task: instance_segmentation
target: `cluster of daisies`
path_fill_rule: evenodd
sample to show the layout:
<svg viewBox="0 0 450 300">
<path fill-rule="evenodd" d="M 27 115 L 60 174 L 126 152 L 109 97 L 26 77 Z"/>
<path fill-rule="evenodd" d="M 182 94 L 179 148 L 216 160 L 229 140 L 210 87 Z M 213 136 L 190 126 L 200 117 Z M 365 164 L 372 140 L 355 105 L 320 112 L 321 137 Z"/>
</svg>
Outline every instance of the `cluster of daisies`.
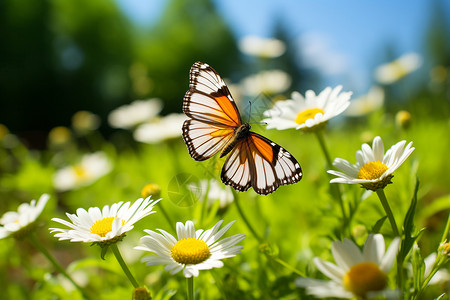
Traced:
<svg viewBox="0 0 450 300">
<path fill-rule="evenodd" d="M 370 234 L 361 250 L 352 240 L 334 241 L 331 245 L 331 252 L 336 264 L 315 257 L 313 261 L 318 270 L 331 280 L 321 280 L 309 278 L 298 278 L 295 285 L 305 289 L 308 293 L 320 298 L 329 297 L 365 299 L 382 295 L 396 295 L 398 291 L 388 289 L 388 274 L 396 258 L 401 242 L 400 237 L 394 237 L 387 250 L 382 234 Z M 162 229 L 147 230 L 135 249 L 151 253 L 141 261 L 149 266 L 164 265 L 166 270 L 172 274 L 182 271 L 186 278 L 197 277 L 201 270 L 223 267 L 223 259 L 233 257 L 240 253 L 244 246 L 236 245 L 245 238 L 245 234 L 238 234 L 223 238 L 234 222 L 224 225 L 222 220 L 207 230 L 195 230 L 194 222 L 176 223 L 176 236 Z M 155 200 L 147 197 L 131 202 L 120 202 L 100 208 L 92 207 L 87 210 L 80 208 L 74 214 L 66 213 L 68 220 L 57 218 L 51 219 L 67 228 L 49 228 L 56 238 L 73 242 L 95 243 L 103 248 L 121 241 L 138 221 L 154 213 L 154 207 L 161 199 Z M 342 86 L 327 88 L 317 95 L 311 90 L 306 92 L 304 96 L 297 92 L 292 93 L 292 99 L 276 102 L 274 107 L 264 112 L 266 127 L 281 130 L 293 128 L 307 132 L 322 130 L 329 120 L 343 113 L 350 105 L 351 92 L 342 92 Z M 369 191 L 384 189 L 391 181 L 393 174 L 414 151 L 411 142 L 400 141 L 386 151 L 381 136 L 373 139 L 372 145 L 364 144 L 356 153 L 356 163 L 352 164 L 344 159 L 336 158 L 332 165 L 342 171 L 328 170 L 335 177 L 329 183 L 358 184 Z M 133 129 L 136 140 L 151 143 L 160 141 L 163 137 L 154 135 L 159 132 L 167 136 L 179 136 L 184 115 L 173 115 L 162 118 L 156 117 L 163 106 L 158 99 L 141 100 L 113 111 L 108 118 L 111 126 L 118 128 Z M 77 186 L 86 186 L 111 171 L 112 165 L 104 153 L 99 152 L 85 156 L 78 164 L 59 170 L 54 177 L 55 189 L 65 191 Z M 0 218 L 0 238 L 25 236 L 33 229 L 50 196 L 44 193 L 39 199 L 20 205 L 17 212 L 7 212 Z M 284 45 L 272 40 L 264 41 L 252 38 L 241 41 L 240 47 L 252 55 L 258 53 L 263 57 L 277 57 L 285 51 Z M 221 189 L 218 182 L 211 182 L 208 196 L 202 194 L 201 198 L 220 200 L 220 206 L 227 205 L 234 200 L 231 191 Z M 361 109 L 367 111 L 367 102 L 371 102 L 373 107 L 379 107 L 383 101 L 383 93 L 375 89 L 364 99 L 356 101 Z M 191 189 L 203 191 L 208 182 L 200 182 L 198 186 L 192 185 Z M 380 77 L 390 72 L 390 68 L 379 69 Z M 249 78 L 248 86 L 257 86 L 254 82 L 258 78 Z M 265 49 L 262 53 L 254 51 L 255 44 Z M 355 115 L 359 108 L 355 108 L 349 115 Z M 130 118 L 130 113 L 136 117 Z"/>
</svg>

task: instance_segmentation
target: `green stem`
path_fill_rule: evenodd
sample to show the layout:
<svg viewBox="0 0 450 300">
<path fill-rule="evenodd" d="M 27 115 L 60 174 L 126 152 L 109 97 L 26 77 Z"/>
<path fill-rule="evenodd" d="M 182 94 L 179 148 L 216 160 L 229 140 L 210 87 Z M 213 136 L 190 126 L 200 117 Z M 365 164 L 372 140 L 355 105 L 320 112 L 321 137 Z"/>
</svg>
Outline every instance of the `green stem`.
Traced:
<svg viewBox="0 0 450 300">
<path fill-rule="evenodd" d="M 176 229 L 174 224 L 171 219 L 169 215 L 164 208 L 160 201 L 158 204 L 158 209 L 161 211 L 169 225 L 174 232 L 176 232 Z"/>
<path fill-rule="evenodd" d="M 122 268 L 124 272 L 134 287 L 134 288 L 138 288 L 140 286 L 139 285 L 131 273 L 121 255 L 116 243 L 114 243 L 109 246 L 113 252 L 118 262 Z"/>
<path fill-rule="evenodd" d="M 398 230 L 397 224 L 396 224 L 394 216 L 386 198 L 384 191 L 384 189 L 380 188 L 382 189 L 377 189 L 376 192 L 379 198 L 384 209 L 389 220 L 393 231 L 395 236 L 400 236 L 400 234 Z"/>
<path fill-rule="evenodd" d="M 185 279 L 187 279 L 187 299 L 190 300 L 194 300 L 194 278 L 193 276 Z"/>
<path fill-rule="evenodd" d="M 264 243 L 264 242 L 263 238 L 259 236 L 247 218 L 244 214 L 239 201 L 239 197 L 237 193 L 233 188 L 232 191 L 234 199 L 235 204 L 239 214 L 246 225 L 247 227 L 255 238 L 257 239 L 260 244 Z"/>
<path fill-rule="evenodd" d="M 302 272 L 295 268 L 291 266 L 291 265 L 284 261 L 279 258 L 271 258 L 275 261 L 294 273 L 295 273 L 301 277 L 307 277 Z"/>
<path fill-rule="evenodd" d="M 39 241 L 33 233 L 28 235 L 28 237 L 30 241 L 36 249 L 40 251 L 51 263 L 56 270 L 65 277 L 74 285 L 76 289 L 78 289 L 85 299 L 91 299 L 83 288 L 76 283 L 66 271 L 56 260 L 49 252 Z"/>
<path fill-rule="evenodd" d="M 321 149 L 325 157 L 327 164 L 327 169 L 331 169 L 333 165 L 332 166 L 332 161 L 326 146 L 324 138 L 321 130 L 316 130 L 315 133 Z M 342 197 L 341 192 L 338 185 L 332 184 L 330 184 L 331 189 L 334 193 L 338 199 L 339 204 L 341 209 L 343 221 L 344 221 L 344 225 L 346 226 L 347 222 L 347 218 L 345 209 Z"/>
<path fill-rule="evenodd" d="M 207 208 L 209 200 L 210 181 L 211 180 L 207 179 L 207 184 L 205 193 L 202 200 L 203 200 L 201 208 L 199 221 L 200 227 L 203 227 L 204 224 L 203 223 L 207 212 Z"/>
<path fill-rule="evenodd" d="M 440 244 L 444 243 L 447 239 L 449 233 L 450 227 L 450 213 L 448 216 L 447 223 L 442 236 Z"/>
</svg>

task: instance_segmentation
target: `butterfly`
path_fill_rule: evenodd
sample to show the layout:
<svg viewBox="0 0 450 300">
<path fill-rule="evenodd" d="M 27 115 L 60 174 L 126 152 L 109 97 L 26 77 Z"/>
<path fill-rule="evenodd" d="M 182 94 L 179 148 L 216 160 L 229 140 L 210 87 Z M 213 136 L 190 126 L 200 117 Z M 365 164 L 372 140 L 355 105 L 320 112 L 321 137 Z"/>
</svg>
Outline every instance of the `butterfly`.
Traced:
<svg viewBox="0 0 450 300">
<path fill-rule="evenodd" d="M 224 184 L 229 185 L 238 191 L 245 191 L 252 187 L 256 193 L 266 195 L 275 191 L 279 186 L 296 183 L 302 179 L 302 170 L 296 159 L 282 147 L 261 135 L 251 131 L 251 126 L 247 123 L 243 123 L 237 107 L 226 84 L 217 72 L 206 63 L 196 62 L 190 69 L 190 88 L 185 94 L 183 104 L 183 110 L 189 119 L 185 120 L 182 129 L 183 138 L 187 146 L 190 156 L 197 161 L 202 161 L 208 159 L 219 152 L 221 158 L 229 154 L 223 166 L 221 173 L 221 179 Z"/>
</svg>

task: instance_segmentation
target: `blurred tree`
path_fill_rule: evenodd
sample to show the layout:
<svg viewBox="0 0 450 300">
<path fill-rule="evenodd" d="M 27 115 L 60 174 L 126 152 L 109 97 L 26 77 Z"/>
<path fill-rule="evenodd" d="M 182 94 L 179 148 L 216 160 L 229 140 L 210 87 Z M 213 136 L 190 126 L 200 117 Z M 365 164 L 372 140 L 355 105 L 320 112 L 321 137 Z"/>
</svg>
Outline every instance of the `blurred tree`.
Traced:
<svg viewBox="0 0 450 300">
<path fill-rule="evenodd" d="M 209 0 L 195 0 L 191 1 L 177 0 L 172 0 L 167 6 L 162 18 L 152 30 L 139 42 L 137 48 L 139 60 L 134 66 L 141 66 L 145 69 L 150 80 L 146 82 L 150 84 L 147 95 L 161 97 L 165 102 L 164 112 L 181 112 L 183 97 L 188 88 L 189 80 L 188 76 L 191 65 L 196 61 L 202 61 L 208 63 L 224 77 L 229 76 L 231 72 L 237 70 L 240 64 L 236 42 L 228 27 L 216 11 L 213 3 Z M 134 94 L 140 97 L 145 95 Z"/>
<path fill-rule="evenodd" d="M 78 110 L 90 110 L 103 116 L 128 96 L 128 67 L 131 61 L 132 49 L 130 27 L 113 2 L 97 0 L 83 0 L 75 1 L 53 0 L 34 1 L 18 0 L 3 0 L 0 5 L 0 97 L 1 101 L 0 120 L 14 132 L 22 132 L 29 141 L 40 135 L 40 144 L 45 136 L 41 131 L 47 131 L 53 126 L 70 124 L 71 116 Z"/>
</svg>

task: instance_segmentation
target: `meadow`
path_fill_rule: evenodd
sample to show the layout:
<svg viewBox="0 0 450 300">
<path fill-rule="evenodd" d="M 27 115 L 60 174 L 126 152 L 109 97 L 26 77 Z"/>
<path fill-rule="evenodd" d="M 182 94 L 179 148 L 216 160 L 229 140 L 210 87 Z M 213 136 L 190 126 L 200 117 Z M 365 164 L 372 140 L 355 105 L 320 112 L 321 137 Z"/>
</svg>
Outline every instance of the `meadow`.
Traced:
<svg viewBox="0 0 450 300">
<path fill-rule="evenodd" d="M 450 204 L 448 148 L 449 119 L 417 111 L 388 112 L 382 105 L 357 116 L 338 115 L 316 130 L 274 130 L 254 121 L 253 130 L 280 144 L 297 159 L 303 170 L 303 179 L 295 184 L 282 186 L 271 195 L 258 195 L 252 189 L 238 193 L 220 182 L 220 171 L 225 159 L 216 157 L 199 163 L 192 159 L 181 137 L 181 124 L 186 117 L 182 115 L 165 123 L 155 107 L 149 122 L 154 125 L 146 133 L 160 135 L 154 139 L 147 136 L 147 142 L 138 142 L 136 124 L 123 126 L 107 138 L 97 130 L 96 115 L 82 111 L 69 127 L 54 128 L 48 137 L 46 150 L 30 149 L 5 126 L 1 127 L 0 169 L 1 212 L 17 211 L 19 205 L 48 194 L 48 201 L 35 221 L 7 232 L 7 222 L 16 222 L 3 217 L 0 253 L 2 299 L 129 299 L 134 292 L 134 299 L 148 299 L 148 292 L 138 293 L 135 288 L 145 286 L 152 299 L 307 299 L 323 298 L 304 288 L 320 285 L 314 280 L 302 284 L 300 278 L 330 280 L 330 274 L 323 274 L 317 267 L 319 257 L 324 262 L 337 263 L 338 249 L 362 249 L 369 236 L 383 237 L 386 246 L 397 243 L 393 266 L 382 272 L 367 274 L 373 277 L 354 284 L 348 275 L 336 290 L 344 288 L 350 298 L 446 299 L 450 282 L 448 271 L 448 212 Z M 190 277 L 182 272 L 172 274 L 159 265 L 147 266 L 139 260 L 150 253 L 134 249 L 148 230 L 162 229 L 176 237 L 176 222 L 186 223 L 190 219 L 197 229 L 209 229 L 222 219 L 225 224 L 236 221 L 223 237 L 243 234 L 237 245 L 243 249 L 223 261 L 223 265 L 209 270 L 200 270 L 198 276 Z M 152 207 L 156 213 L 141 218 L 119 238 L 108 242 L 72 242 L 56 238 L 49 228 L 67 228 L 51 218 L 68 219 L 65 213 L 74 214 L 81 208 L 110 206 L 121 201 L 134 203 L 138 198 L 150 196 L 152 200 L 163 199 Z M 384 142 L 384 151 L 402 140 L 416 148 L 395 171 L 391 183 L 371 191 L 358 184 L 330 183 L 334 177 L 327 170 L 336 170 L 329 162 L 341 157 L 354 165 L 356 152 L 364 142 L 371 145 L 377 135 Z M 385 196 L 390 214 L 382 204 L 380 189 Z M 263 111 L 254 110 L 252 115 L 261 120 Z M 346 297 L 340 294 L 328 295 L 322 289 L 323 297 Z M 381 257 L 385 250 L 382 242 L 377 248 Z M 93 153 L 97 155 L 89 161 L 85 155 Z M 341 252 L 341 264 L 349 259 Z M 438 257 L 433 261 L 424 259 L 434 254 Z M 398 233 L 393 227 L 391 217 L 396 223 Z M 171 134 L 168 123 L 175 128 Z M 268 95 L 272 105 L 274 95 Z M 59 174 L 64 167 L 67 174 Z"/>
</svg>

